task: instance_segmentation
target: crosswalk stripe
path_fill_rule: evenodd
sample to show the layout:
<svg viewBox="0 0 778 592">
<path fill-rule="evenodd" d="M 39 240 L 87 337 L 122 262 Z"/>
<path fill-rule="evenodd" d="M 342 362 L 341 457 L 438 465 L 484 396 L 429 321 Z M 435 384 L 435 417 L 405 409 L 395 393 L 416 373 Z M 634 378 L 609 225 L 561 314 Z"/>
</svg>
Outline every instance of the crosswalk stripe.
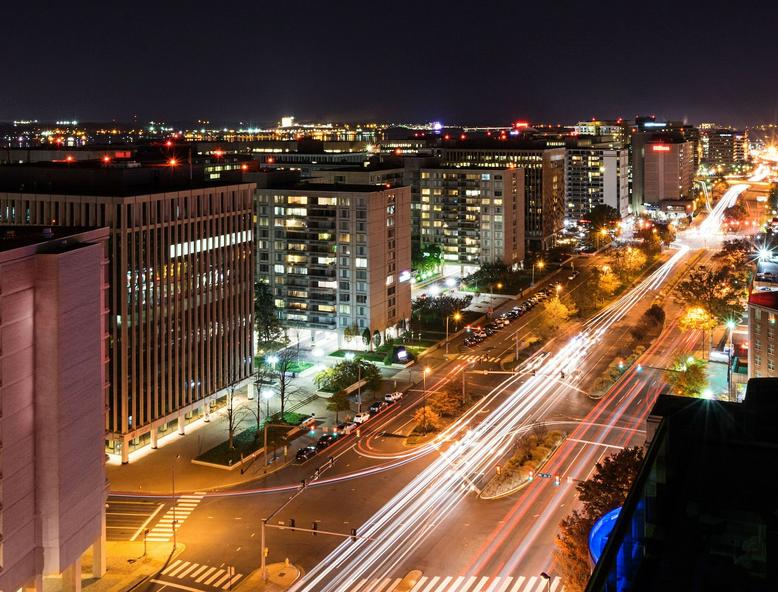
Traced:
<svg viewBox="0 0 778 592">
<path fill-rule="evenodd" d="M 228 571 L 223 575 L 224 576 L 213 582 L 212 586 L 218 588 L 220 588 L 227 580 L 231 579 L 231 573 Z"/>
<path fill-rule="evenodd" d="M 209 567 L 206 565 L 201 565 L 196 571 L 192 573 L 189 577 L 193 579 L 195 578 Z"/>
<path fill-rule="evenodd" d="M 191 566 L 180 572 L 175 576 L 180 579 L 185 577 L 197 568 L 198 564 L 194 562 Z"/>
<path fill-rule="evenodd" d="M 162 572 L 163 576 L 167 574 L 178 565 L 182 563 L 181 559 L 177 559 L 164 570 Z"/>
<path fill-rule="evenodd" d="M 549 589 L 550 591 L 551 592 L 555 592 L 558 587 L 560 586 L 561 582 L 561 578 L 559 577 L 555 577 Z"/>
<path fill-rule="evenodd" d="M 511 581 L 514 580 L 512 576 L 503 577 L 503 581 L 495 585 L 491 591 L 492 592 L 505 592 L 510 585 Z M 499 580 L 499 578 L 496 579 Z"/>
<path fill-rule="evenodd" d="M 533 577 L 530 577 L 526 586 L 525 587 L 525 592 L 531 592 L 534 588 L 536 586 L 537 580 L 541 580 L 542 582 L 542 579 L 536 576 L 531 576 Z"/>
<path fill-rule="evenodd" d="M 224 570 L 222 569 L 218 569 L 212 576 L 204 581 L 203 582 L 204 585 L 211 585 L 211 583 L 224 574 Z"/>
<path fill-rule="evenodd" d="M 475 581 L 477 578 L 476 576 L 472 576 L 462 584 L 465 577 L 461 575 L 456 586 L 452 587 L 452 590 L 458 590 L 458 592 L 466 592 Z M 459 589 L 457 586 L 460 586 Z"/>
<path fill-rule="evenodd" d="M 430 592 L 438 581 L 440 580 L 440 576 L 434 576 L 429 582 L 429 584 L 420 592 Z"/>
<path fill-rule="evenodd" d="M 518 576 L 515 584 L 511 590 L 511 592 L 519 592 L 519 591 L 523 584 L 526 578 L 523 576 Z"/>
<path fill-rule="evenodd" d="M 210 567 L 208 570 L 195 580 L 196 583 L 199 583 L 211 574 L 214 573 L 212 572 L 218 568 L 214 567 Z"/>
<path fill-rule="evenodd" d="M 242 576 L 242 574 L 235 574 L 223 587 L 223 589 L 229 590 L 233 589 L 232 588 Z"/>
<path fill-rule="evenodd" d="M 359 590 L 368 583 L 369 579 L 364 578 L 360 580 L 359 580 L 353 588 L 351 588 L 351 592 L 356 592 Z"/>
<path fill-rule="evenodd" d="M 413 587 L 410 591 L 411 592 L 420 592 L 421 590 L 428 578 L 426 576 L 422 576 Z"/>
<path fill-rule="evenodd" d="M 189 565 L 190 565 L 190 562 L 186 561 L 185 561 L 175 569 L 165 574 L 171 577 L 175 576 L 177 573 L 184 569 Z"/>
<path fill-rule="evenodd" d="M 453 578 L 452 576 L 446 576 L 436 590 L 436 592 L 441 592 L 446 589 L 446 588 Z M 454 588 L 452 588 L 452 592 L 453 592 Z"/>
<path fill-rule="evenodd" d="M 483 576 L 477 586 L 474 588 L 472 592 L 479 592 L 485 585 L 489 580 L 489 577 Z"/>
</svg>

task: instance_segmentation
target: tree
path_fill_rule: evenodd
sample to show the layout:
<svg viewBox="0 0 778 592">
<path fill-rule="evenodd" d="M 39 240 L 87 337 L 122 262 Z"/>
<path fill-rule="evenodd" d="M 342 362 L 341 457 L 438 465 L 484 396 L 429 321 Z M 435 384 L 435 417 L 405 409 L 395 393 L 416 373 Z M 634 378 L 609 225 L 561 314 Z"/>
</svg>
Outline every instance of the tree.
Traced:
<svg viewBox="0 0 778 592">
<path fill-rule="evenodd" d="M 365 346 L 369 345 L 371 341 L 371 333 L 369 328 L 365 328 L 363 332 L 362 333 L 362 339 Z"/>
<path fill-rule="evenodd" d="M 568 298 L 565 304 L 557 294 L 544 303 L 543 314 L 541 315 L 540 332 L 545 336 L 549 336 L 558 332 L 562 325 L 572 316 L 578 312 L 574 305 Z"/>
<path fill-rule="evenodd" d="M 565 589 L 569 592 L 583 592 L 590 576 L 588 537 L 591 528 L 598 519 L 611 510 L 622 505 L 642 465 L 644 453 L 643 448 L 635 447 L 624 449 L 606 458 L 595 466 L 595 471 L 591 478 L 577 485 L 578 498 L 582 505 L 581 510 L 575 510 L 560 523 L 560 530 L 555 541 L 556 547 L 555 555 L 559 568 L 565 579 Z"/>
<path fill-rule="evenodd" d="M 586 217 L 590 221 L 591 229 L 596 232 L 600 231 L 600 229 L 609 227 L 615 223 L 620 221 L 620 216 L 618 211 L 614 208 L 606 204 L 598 204 L 592 208 Z"/>
<path fill-rule="evenodd" d="M 374 346 L 376 349 L 380 347 L 382 341 L 382 337 L 380 332 L 376 329 L 373 334 L 373 338 L 372 338 Z"/>
<path fill-rule="evenodd" d="M 623 448 L 618 452 L 606 457 L 595 465 L 594 474 L 589 479 L 578 484 L 577 489 L 579 501 L 583 504 L 584 514 L 596 520 L 608 512 L 622 505 L 626 499 L 628 492 L 642 465 L 645 450 L 641 447 Z"/>
<path fill-rule="evenodd" d="M 456 415 L 460 408 L 461 404 L 461 395 L 458 395 L 450 391 L 439 391 L 432 394 L 429 398 L 429 405 L 440 417 L 452 417 Z"/>
<path fill-rule="evenodd" d="M 254 326 L 257 336 L 259 349 L 275 349 L 279 346 L 285 345 L 288 341 L 285 330 L 280 321 L 269 284 L 263 281 L 256 281 L 254 287 L 255 291 L 254 306 Z"/>
<path fill-rule="evenodd" d="M 624 278 L 632 278 L 644 268 L 647 262 L 647 258 L 644 252 L 639 249 L 629 246 L 617 249 L 611 255 L 611 266 L 614 272 Z"/>
<path fill-rule="evenodd" d="M 347 394 L 342 390 L 337 392 L 331 397 L 327 403 L 327 409 L 336 413 L 335 419 L 336 425 L 339 421 L 339 412 L 344 411 L 350 411 L 350 403 Z"/>
<path fill-rule="evenodd" d="M 744 307 L 743 300 L 743 293 L 747 288 L 747 279 L 736 271 L 726 268 L 714 269 L 701 265 L 693 268 L 675 288 L 674 295 L 675 299 L 679 304 L 696 308 L 702 308 L 707 314 L 719 322 L 723 322 L 742 313 Z"/>
<path fill-rule="evenodd" d="M 345 389 L 361 380 L 365 380 L 365 387 L 370 390 L 375 390 L 380 386 L 381 378 L 380 371 L 376 365 L 363 359 L 357 359 L 349 361 L 343 361 L 330 368 L 323 370 L 314 377 L 314 382 L 319 389 L 331 392 L 337 392 Z"/>
<path fill-rule="evenodd" d="M 594 523 L 592 519 L 584 515 L 577 510 L 573 510 L 571 514 L 563 519 L 560 525 L 560 531 L 555 539 L 557 564 L 565 584 L 565 590 L 569 592 L 582 592 L 585 588 L 591 574 L 589 556 L 588 535 Z"/>
<path fill-rule="evenodd" d="M 276 387 L 279 400 L 279 412 L 282 420 L 288 403 L 293 398 L 306 392 L 293 384 L 296 377 L 295 367 L 298 360 L 298 353 L 297 348 L 287 347 L 266 358 L 268 365 L 262 368 L 262 372 L 263 376 L 268 377 Z"/>
<path fill-rule="evenodd" d="M 343 333 L 344 339 L 346 343 L 350 343 L 354 339 L 359 337 L 360 333 L 359 328 L 355 323 L 344 328 Z"/>
<path fill-rule="evenodd" d="M 676 358 L 670 368 L 664 372 L 664 378 L 671 390 L 672 394 L 689 397 L 699 397 L 705 388 L 707 381 L 704 362 L 695 358 L 682 355 Z"/>
<path fill-rule="evenodd" d="M 430 407 L 426 405 L 416 410 L 414 414 L 413 419 L 416 424 L 415 430 L 424 434 L 431 432 L 436 431 L 442 427 L 442 423 L 439 415 Z"/>
<path fill-rule="evenodd" d="M 231 450 L 235 449 L 234 440 L 234 435 L 242 420 L 238 406 L 236 406 L 235 387 L 233 383 L 228 389 L 228 393 L 226 399 L 226 413 L 228 436 L 228 449 Z"/>
<path fill-rule="evenodd" d="M 738 201 L 732 206 L 724 210 L 723 215 L 724 219 L 732 220 L 740 222 L 748 218 L 749 213 L 747 208 L 742 202 Z"/>
<path fill-rule="evenodd" d="M 609 267 L 602 270 L 598 270 L 597 275 L 598 280 L 597 287 L 598 296 L 604 299 L 611 297 L 621 285 L 621 281 Z"/>
<path fill-rule="evenodd" d="M 423 274 L 431 274 L 437 272 L 442 264 L 443 260 L 441 247 L 437 244 L 429 243 L 412 248 L 412 267 L 414 271 Z"/>
</svg>

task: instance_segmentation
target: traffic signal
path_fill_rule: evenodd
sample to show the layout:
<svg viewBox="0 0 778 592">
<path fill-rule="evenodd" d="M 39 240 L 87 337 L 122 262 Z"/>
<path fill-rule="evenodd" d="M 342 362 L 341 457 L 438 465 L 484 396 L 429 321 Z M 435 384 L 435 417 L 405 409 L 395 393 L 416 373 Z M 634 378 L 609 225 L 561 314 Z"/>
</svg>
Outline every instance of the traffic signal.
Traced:
<svg viewBox="0 0 778 592">
<path fill-rule="evenodd" d="M 264 550 L 264 554 L 265 558 L 267 558 L 269 554 L 269 547 L 265 547 Z"/>
<path fill-rule="evenodd" d="M 318 524 L 317 522 L 313 522 L 312 527 L 313 535 L 316 536 L 317 534 L 318 528 Z"/>
<path fill-rule="evenodd" d="M 351 539 L 352 541 L 356 541 L 357 539 L 357 532 L 356 528 L 352 528 L 351 531 Z"/>
<path fill-rule="evenodd" d="M 533 481 L 534 477 L 534 471 L 530 470 L 529 473 L 528 477 L 528 481 Z"/>
<path fill-rule="evenodd" d="M 558 475 L 556 475 L 554 479 L 554 484 L 555 486 L 559 486 L 560 484 L 560 476 Z"/>
<path fill-rule="evenodd" d="M 296 522 L 294 518 L 290 518 L 289 523 L 290 528 L 294 529 L 296 525 Z"/>
</svg>

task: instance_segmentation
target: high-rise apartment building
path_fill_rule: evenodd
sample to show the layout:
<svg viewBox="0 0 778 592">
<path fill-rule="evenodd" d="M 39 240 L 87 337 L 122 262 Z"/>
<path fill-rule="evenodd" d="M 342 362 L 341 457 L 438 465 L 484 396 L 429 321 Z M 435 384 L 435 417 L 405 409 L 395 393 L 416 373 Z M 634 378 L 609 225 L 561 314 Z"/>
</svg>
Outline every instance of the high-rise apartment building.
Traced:
<svg viewBox="0 0 778 592">
<path fill-rule="evenodd" d="M 187 422 L 209 413 L 211 404 L 225 395 L 227 388 L 249 378 L 253 370 L 253 345 L 252 332 L 254 253 L 252 220 L 254 184 L 241 182 L 240 171 L 221 172 L 219 179 L 208 181 L 201 166 L 173 160 L 155 165 L 131 161 L 67 163 L 61 162 L 0 167 L 0 221 L 11 224 L 101 226 L 110 227 L 109 384 L 107 427 L 108 448 L 127 462 L 130 451 L 149 443 L 155 448 L 158 437 L 171 431 L 183 434 Z"/>
<path fill-rule="evenodd" d="M 442 168 L 420 169 L 420 240 L 422 244 L 436 244 L 441 245 L 446 273 L 468 274 L 487 262 L 502 261 L 510 266 L 521 263 L 525 255 L 524 234 L 524 169 L 516 168 Z"/>
<path fill-rule="evenodd" d="M 107 253 L 108 229 L 18 226 L 0 226 L 0 513 L 0 591 L 43 590 L 43 576 L 63 574 L 63 590 L 81 590 L 81 556 L 92 546 L 93 575 L 100 578 L 105 571 L 105 508 L 106 488 L 104 463 L 105 405 L 107 393 L 107 306 L 108 300 Z"/>
<path fill-rule="evenodd" d="M 473 166 L 503 169 L 511 165 L 524 169 L 525 203 L 525 238 L 527 250 L 545 250 L 554 246 L 556 238 L 564 225 L 565 205 L 564 183 L 565 165 L 565 147 L 548 147 L 545 141 L 517 140 L 490 140 L 470 140 L 446 142 L 433 149 L 443 167 L 468 167 Z"/>
<path fill-rule="evenodd" d="M 630 129 L 628 123 L 621 119 L 615 120 L 602 120 L 582 121 L 573 126 L 573 132 L 579 136 L 593 136 L 605 139 L 606 137 L 613 142 L 619 147 L 623 147 L 629 144 L 630 134 Z"/>
<path fill-rule="evenodd" d="M 748 147 L 747 136 L 745 132 L 728 129 L 716 128 L 701 130 L 702 162 L 710 166 L 729 166 L 745 162 L 748 156 Z"/>
<path fill-rule="evenodd" d="M 580 141 L 577 145 L 569 147 L 566 152 L 565 182 L 566 204 L 566 216 L 570 219 L 584 219 L 595 206 L 603 204 L 613 207 L 623 219 L 629 214 L 629 151 L 625 148 L 614 149 L 601 147 L 597 145 L 583 145 Z"/>
<path fill-rule="evenodd" d="M 633 135 L 631 144 L 632 154 L 632 211 L 638 213 L 648 208 L 658 211 L 673 211 L 677 213 L 691 214 L 695 168 L 694 142 L 683 138 L 680 134 L 644 132 Z"/>
<path fill-rule="evenodd" d="M 410 213 L 410 189 L 406 187 L 384 187 L 373 185 L 300 183 L 256 190 L 257 278 L 270 284 L 281 321 L 290 329 L 291 340 L 319 346 L 324 340 L 341 347 L 345 329 L 378 332 L 385 338 L 395 337 L 407 328 L 411 313 L 410 282 L 411 272 Z"/>
</svg>

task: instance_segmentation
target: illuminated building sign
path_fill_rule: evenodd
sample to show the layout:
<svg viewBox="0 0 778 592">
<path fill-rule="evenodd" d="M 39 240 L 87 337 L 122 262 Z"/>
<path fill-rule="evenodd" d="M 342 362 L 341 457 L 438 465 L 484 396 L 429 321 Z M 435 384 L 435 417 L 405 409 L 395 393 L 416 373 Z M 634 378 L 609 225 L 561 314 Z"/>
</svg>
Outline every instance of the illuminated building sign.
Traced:
<svg viewBox="0 0 778 592">
<path fill-rule="evenodd" d="M 191 241 L 187 243 L 175 244 L 169 246 L 169 254 L 170 258 L 174 258 L 242 243 L 250 242 L 252 239 L 252 231 L 244 231 L 239 233 L 235 233 Z"/>
<path fill-rule="evenodd" d="M 404 270 L 399 274 L 398 281 L 402 283 L 411 279 L 411 274 L 410 270 Z"/>
<path fill-rule="evenodd" d="M 670 151 L 670 147 L 666 145 L 652 145 L 652 150 L 656 152 L 668 152 Z"/>
</svg>

